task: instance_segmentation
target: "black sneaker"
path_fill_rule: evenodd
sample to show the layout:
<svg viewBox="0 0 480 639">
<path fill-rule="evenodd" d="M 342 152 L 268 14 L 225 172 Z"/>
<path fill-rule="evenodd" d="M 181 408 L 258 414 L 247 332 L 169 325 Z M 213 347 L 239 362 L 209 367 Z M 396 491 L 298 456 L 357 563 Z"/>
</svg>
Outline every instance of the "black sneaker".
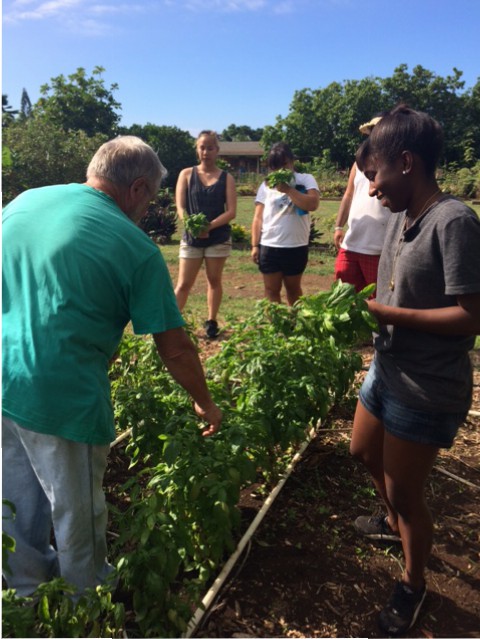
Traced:
<svg viewBox="0 0 480 639">
<path fill-rule="evenodd" d="M 387 521 L 387 516 L 382 515 L 373 517 L 361 516 L 356 519 L 354 523 L 354 526 L 357 532 L 366 537 L 372 540 L 396 542 L 397 543 L 401 543 L 401 539 L 399 534 L 394 532 L 390 527 Z"/>
<path fill-rule="evenodd" d="M 205 321 L 204 326 L 207 337 L 211 338 L 215 338 L 217 337 L 219 333 L 219 329 L 218 324 L 215 320 L 209 320 Z"/>
<path fill-rule="evenodd" d="M 378 624 L 381 630 L 388 636 L 395 637 L 405 633 L 413 626 L 416 621 L 426 595 L 426 586 L 419 590 L 413 590 L 409 585 L 402 581 L 398 581 L 395 586 L 393 593 L 386 607 L 380 613 L 378 619 Z"/>
</svg>

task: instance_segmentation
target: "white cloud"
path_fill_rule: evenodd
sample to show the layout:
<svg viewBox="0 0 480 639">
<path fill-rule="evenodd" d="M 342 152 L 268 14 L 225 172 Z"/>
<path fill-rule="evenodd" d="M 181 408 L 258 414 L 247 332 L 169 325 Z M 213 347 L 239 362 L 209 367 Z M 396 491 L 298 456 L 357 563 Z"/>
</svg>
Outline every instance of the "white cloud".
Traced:
<svg viewBox="0 0 480 639">
<path fill-rule="evenodd" d="M 112 0 L 3 0 L 3 20 L 5 25 L 17 24 L 29 21 L 54 21 L 61 24 L 62 28 L 92 36 L 105 35 L 122 29 L 106 18 L 116 15 L 137 14 L 158 11 L 160 6 L 173 8 L 177 11 L 186 11 L 206 13 L 216 12 L 226 14 L 262 12 L 272 14 L 288 14 L 297 9 L 299 4 L 307 4 L 318 0 L 163 0 L 162 3 L 138 0 L 119 2 Z"/>
<path fill-rule="evenodd" d="M 81 0 L 54 0 L 47 2 L 27 2 L 23 1 L 11 3 L 13 4 L 4 11 L 4 20 L 8 22 L 15 22 L 25 20 L 40 20 L 57 15 L 69 10 L 79 4 Z"/>
<path fill-rule="evenodd" d="M 97 4 L 92 5 L 89 11 L 98 15 L 113 14 L 126 14 L 134 12 L 139 13 L 143 12 L 148 8 L 144 5 L 136 4 L 125 4 Z"/>
<path fill-rule="evenodd" d="M 88 31 L 93 34 L 102 34 L 109 30 L 109 25 L 102 25 L 91 16 L 97 16 L 138 12 L 144 11 L 147 6 L 139 4 L 129 3 L 117 4 L 114 0 L 110 2 L 97 3 L 93 1 L 79 0 L 49 0 L 45 2 L 39 2 L 39 0 L 15 0 L 4 6 L 3 18 L 5 23 L 17 23 L 25 21 L 38 21 L 55 19 L 62 22 L 67 26 L 75 25 L 76 30 L 81 29 L 82 25 L 88 26 Z"/>
<path fill-rule="evenodd" d="M 319 0 L 163 0 L 163 4 L 168 7 L 173 7 L 178 10 L 185 9 L 194 12 L 242 13 L 253 12 L 258 12 L 262 11 L 277 15 L 288 14 L 298 10 L 300 6 L 305 6 L 318 4 Z M 321 0 L 323 3 L 348 2 L 352 0 Z"/>
<path fill-rule="evenodd" d="M 273 0 L 165 0 L 164 3 L 168 6 L 177 6 L 177 8 L 182 6 L 188 10 L 204 12 L 209 11 L 216 11 L 225 13 L 258 11 L 267 7 Z"/>
</svg>

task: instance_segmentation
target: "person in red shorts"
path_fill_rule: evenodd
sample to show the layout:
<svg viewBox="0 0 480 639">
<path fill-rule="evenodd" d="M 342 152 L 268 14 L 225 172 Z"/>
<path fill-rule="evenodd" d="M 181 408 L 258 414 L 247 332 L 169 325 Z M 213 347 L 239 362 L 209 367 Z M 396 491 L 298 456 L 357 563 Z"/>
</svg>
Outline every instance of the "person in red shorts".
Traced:
<svg viewBox="0 0 480 639">
<path fill-rule="evenodd" d="M 335 264 L 335 278 L 354 285 L 357 292 L 361 291 L 366 286 L 377 281 L 378 265 L 390 213 L 389 209 L 385 209 L 376 199 L 369 197 L 369 182 L 354 162 L 351 169 L 347 186 L 338 211 L 334 235 L 334 243 L 338 252 Z M 381 116 L 377 116 L 367 123 L 359 127 L 360 132 L 369 135 L 377 123 L 381 120 Z M 345 234 L 344 227 L 348 222 L 348 229 Z"/>
</svg>

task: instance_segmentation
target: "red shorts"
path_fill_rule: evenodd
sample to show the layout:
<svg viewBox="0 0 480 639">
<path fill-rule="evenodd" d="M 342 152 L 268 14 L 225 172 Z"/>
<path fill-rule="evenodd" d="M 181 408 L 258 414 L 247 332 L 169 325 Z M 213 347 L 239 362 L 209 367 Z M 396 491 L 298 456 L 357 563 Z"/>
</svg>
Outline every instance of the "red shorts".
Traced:
<svg viewBox="0 0 480 639">
<path fill-rule="evenodd" d="M 380 255 L 368 255 L 350 251 L 340 248 L 335 263 L 335 279 L 340 279 L 344 282 L 350 283 L 354 285 L 357 292 L 361 291 L 366 286 L 377 281 L 378 266 Z"/>
</svg>

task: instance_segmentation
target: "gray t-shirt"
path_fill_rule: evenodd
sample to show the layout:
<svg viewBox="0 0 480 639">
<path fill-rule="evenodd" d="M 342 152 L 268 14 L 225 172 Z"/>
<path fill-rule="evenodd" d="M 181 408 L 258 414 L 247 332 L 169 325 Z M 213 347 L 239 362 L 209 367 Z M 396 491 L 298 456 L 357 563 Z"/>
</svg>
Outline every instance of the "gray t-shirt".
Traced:
<svg viewBox="0 0 480 639">
<path fill-rule="evenodd" d="M 456 296 L 480 292 L 480 221 L 475 212 L 454 197 L 447 196 L 431 206 L 408 230 L 404 231 L 405 213 L 393 214 L 390 218 L 379 266 L 377 290 L 377 302 L 395 307 L 425 309 L 456 306 Z M 385 325 L 375 337 L 376 359 L 382 380 L 394 395 L 401 401 L 415 409 L 434 412 L 466 412 L 471 404 L 472 384 L 472 371 L 469 352 L 474 346 L 475 338 L 461 335 L 444 335 Z"/>
</svg>

